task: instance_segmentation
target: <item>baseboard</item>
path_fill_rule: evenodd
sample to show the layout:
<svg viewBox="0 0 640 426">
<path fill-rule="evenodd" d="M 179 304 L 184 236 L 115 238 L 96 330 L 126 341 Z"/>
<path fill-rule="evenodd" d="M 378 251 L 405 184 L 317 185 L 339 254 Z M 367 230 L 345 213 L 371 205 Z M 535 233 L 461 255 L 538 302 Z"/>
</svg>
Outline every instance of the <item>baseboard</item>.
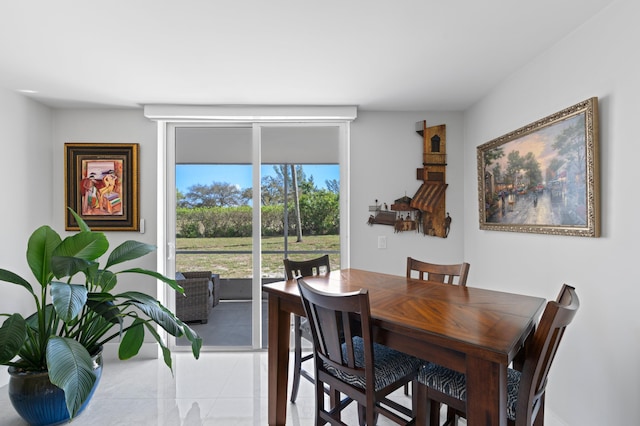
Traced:
<svg viewBox="0 0 640 426">
<path fill-rule="evenodd" d="M 548 426 L 569 426 L 569 424 L 564 421 L 551 411 L 545 406 L 545 425 Z"/>
</svg>

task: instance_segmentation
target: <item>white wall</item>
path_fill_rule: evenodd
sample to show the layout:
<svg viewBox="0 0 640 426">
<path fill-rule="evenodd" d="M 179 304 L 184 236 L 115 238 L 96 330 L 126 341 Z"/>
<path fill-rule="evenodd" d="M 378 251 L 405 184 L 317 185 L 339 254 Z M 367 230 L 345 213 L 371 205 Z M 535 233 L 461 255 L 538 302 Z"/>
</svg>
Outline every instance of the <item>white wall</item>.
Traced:
<svg viewBox="0 0 640 426">
<path fill-rule="evenodd" d="M 551 372 L 547 397 L 548 423 L 580 426 L 617 424 L 640 425 L 639 391 L 640 321 L 636 311 L 640 295 L 637 275 L 632 272 L 638 256 L 640 198 L 635 177 L 640 145 L 638 141 L 638 101 L 640 93 L 640 65 L 638 53 L 640 2 L 629 0 L 616 3 L 504 82 L 465 114 L 465 141 L 464 160 L 466 173 L 464 177 L 465 214 L 464 257 L 472 266 L 472 285 L 523 293 L 554 299 L 563 283 L 574 285 L 581 300 L 581 308 L 566 334 Z M 471 172 L 476 165 L 476 146 L 593 96 L 599 97 L 600 118 L 602 237 L 597 239 L 482 231 L 478 227 L 476 175 Z"/>
<path fill-rule="evenodd" d="M 31 282 L 32 275 L 26 263 L 26 255 L 27 240 L 36 227 L 51 222 L 52 190 L 51 174 L 53 162 L 51 156 L 50 136 L 51 132 L 51 110 L 15 92 L 0 88 L 0 121 L 2 132 L 0 143 L 3 159 L 0 169 L 0 181 L 2 185 L 3 206 L 0 210 L 0 233 L 2 240 L 0 247 L 0 268 L 7 269 L 20 275 Z M 24 315 L 31 314 L 34 309 L 32 297 L 21 287 L 0 281 L 0 313 L 10 313 L 19 312 Z M 8 375 L 5 368 L 0 368 L 0 387 L 8 382 Z"/>
<path fill-rule="evenodd" d="M 406 271 L 406 256 L 442 263 L 456 263 L 462 261 L 464 228 L 463 213 L 463 130 L 462 113 L 452 112 L 377 112 L 359 111 L 357 119 L 351 124 L 351 194 L 350 198 L 351 236 L 351 267 L 403 275 Z M 423 154 L 423 138 L 415 131 L 416 123 L 427 119 L 427 126 L 446 124 L 447 171 L 446 209 L 452 217 L 451 231 L 448 238 L 425 236 L 415 232 L 394 233 L 393 227 L 386 225 L 367 225 L 369 215 L 368 206 L 375 204 L 375 199 L 390 206 L 396 200 L 406 195 L 412 198 L 423 182 L 416 179 L 416 170 L 422 168 Z M 386 236 L 388 249 L 377 249 L 378 236 Z M 470 280 L 474 274 L 473 266 L 470 270 Z"/>
<path fill-rule="evenodd" d="M 54 162 L 53 173 L 53 221 L 63 236 L 65 207 L 64 194 L 64 144 L 68 142 L 113 143 L 139 143 L 139 208 L 140 218 L 145 220 L 145 233 L 104 231 L 110 243 L 110 250 L 127 240 L 135 240 L 150 244 L 157 244 L 157 226 L 156 203 L 158 186 L 157 181 L 157 138 L 156 123 L 145 118 L 142 109 L 55 109 L 53 115 L 52 145 Z M 157 281 L 149 277 L 140 277 L 132 275 L 119 275 L 117 291 L 137 290 L 149 294 L 157 295 Z M 157 269 L 157 256 L 154 252 L 123 266 L 122 270 L 132 266 L 153 270 Z M 139 355 L 156 357 L 157 353 L 157 345 L 144 345 Z M 117 343 L 105 346 L 105 357 L 110 358 L 115 357 Z M 149 337 L 146 341 L 154 341 Z"/>
<path fill-rule="evenodd" d="M 142 109 L 56 109 L 53 116 L 54 120 L 52 139 L 54 159 L 60 159 L 54 163 L 53 176 L 54 182 L 59 182 L 53 189 L 53 218 L 63 229 L 65 208 L 64 201 L 64 144 L 69 142 L 78 143 L 139 143 L 140 207 L 140 217 L 146 221 L 145 233 L 129 232 L 106 232 L 112 247 L 130 238 L 152 244 L 156 243 L 156 223 L 157 164 L 157 139 L 156 124 L 143 116 Z M 144 257 L 145 266 L 155 269 L 156 265 L 153 256 Z"/>
</svg>

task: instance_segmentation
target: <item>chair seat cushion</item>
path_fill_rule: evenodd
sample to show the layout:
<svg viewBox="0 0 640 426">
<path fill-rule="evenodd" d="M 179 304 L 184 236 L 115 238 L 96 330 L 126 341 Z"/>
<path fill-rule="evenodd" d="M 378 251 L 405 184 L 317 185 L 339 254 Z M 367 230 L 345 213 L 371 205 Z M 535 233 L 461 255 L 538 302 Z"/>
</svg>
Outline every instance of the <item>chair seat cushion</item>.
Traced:
<svg viewBox="0 0 640 426">
<path fill-rule="evenodd" d="M 466 385 L 466 376 L 463 374 L 433 363 L 426 363 L 421 368 L 418 377 L 419 382 L 435 390 L 448 395 L 459 400 L 466 401 L 467 394 Z M 518 370 L 507 369 L 507 417 L 511 420 L 515 420 L 517 400 L 521 374 Z"/>
<path fill-rule="evenodd" d="M 373 343 L 374 355 L 374 359 L 375 391 L 379 390 L 395 382 L 401 378 L 418 370 L 421 364 L 420 360 L 404 353 L 394 350 L 380 344 Z M 363 376 L 355 376 L 336 369 L 325 364 L 325 368 L 333 375 L 345 382 L 357 387 L 365 388 L 365 380 Z M 360 368 L 364 367 L 364 340 L 360 337 L 353 337 L 354 353 L 356 360 L 356 366 Z M 346 358 L 346 345 L 343 343 L 343 357 Z"/>
</svg>

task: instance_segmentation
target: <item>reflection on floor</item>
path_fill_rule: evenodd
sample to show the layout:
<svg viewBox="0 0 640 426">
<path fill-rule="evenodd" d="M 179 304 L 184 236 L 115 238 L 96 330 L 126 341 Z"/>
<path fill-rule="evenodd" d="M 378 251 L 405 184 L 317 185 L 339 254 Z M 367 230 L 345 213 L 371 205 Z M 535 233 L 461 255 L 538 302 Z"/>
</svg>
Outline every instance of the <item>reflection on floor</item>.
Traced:
<svg viewBox="0 0 640 426">
<path fill-rule="evenodd" d="M 174 353 L 174 376 L 162 361 L 136 358 L 125 361 L 114 359 L 106 360 L 101 382 L 93 398 L 85 411 L 70 424 L 74 426 L 156 426 L 267 425 L 268 383 L 267 353 L 263 351 L 253 352 L 204 352 L 199 360 L 194 360 L 189 353 Z M 296 404 L 287 403 L 287 425 L 300 426 L 314 424 L 315 401 L 313 384 L 302 379 Z M 0 388 L 0 426 L 27 426 L 16 414 L 9 401 L 7 385 Z M 343 418 L 346 424 L 358 425 L 356 410 L 352 403 Z M 393 396 L 400 402 L 408 405 L 410 400 L 400 390 Z M 389 425 L 394 424 L 381 416 L 377 425 Z"/>
<path fill-rule="evenodd" d="M 196 322 L 188 324 L 203 338 L 203 346 L 229 346 L 234 347 L 251 346 L 251 301 L 242 301 L 222 300 L 210 311 L 208 323 L 204 324 Z M 262 326 L 263 330 L 262 339 L 262 347 L 267 348 L 267 332 L 268 304 L 265 299 L 262 303 Z M 179 339 L 177 345 L 185 345 L 189 343 L 185 339 Z"/>
</svg>

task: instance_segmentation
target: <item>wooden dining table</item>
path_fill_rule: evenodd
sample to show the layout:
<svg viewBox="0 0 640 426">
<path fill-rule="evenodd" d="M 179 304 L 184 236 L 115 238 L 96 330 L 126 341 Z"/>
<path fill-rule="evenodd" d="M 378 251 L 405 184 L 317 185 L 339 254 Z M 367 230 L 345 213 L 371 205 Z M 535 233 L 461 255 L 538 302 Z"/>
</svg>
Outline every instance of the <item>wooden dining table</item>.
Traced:
<svg viewBox="0 0 640 426">
<path fill-rule="evenodd" d="M 357 291 L 364 288 L 368 290 L 376 342 L 466 374 L 467 380 L 467 425 L 472 426 L 506 426 L 507 369 L 532 333 L 545 303 L 542 298 L 465 286 L 451 285 L 356 269 L 344 269 L 331 272 L 327 275 L 304 278 L 305 282 L 320 290 L 338 293 Z M 290 280 L 263 285 L 263 289 L 268 295 L 268 425 L 284 425 L 286 420 L 288 371 L 290 346 L 291 313 L 305 316 L 296 281 Z"/>
</svg>

